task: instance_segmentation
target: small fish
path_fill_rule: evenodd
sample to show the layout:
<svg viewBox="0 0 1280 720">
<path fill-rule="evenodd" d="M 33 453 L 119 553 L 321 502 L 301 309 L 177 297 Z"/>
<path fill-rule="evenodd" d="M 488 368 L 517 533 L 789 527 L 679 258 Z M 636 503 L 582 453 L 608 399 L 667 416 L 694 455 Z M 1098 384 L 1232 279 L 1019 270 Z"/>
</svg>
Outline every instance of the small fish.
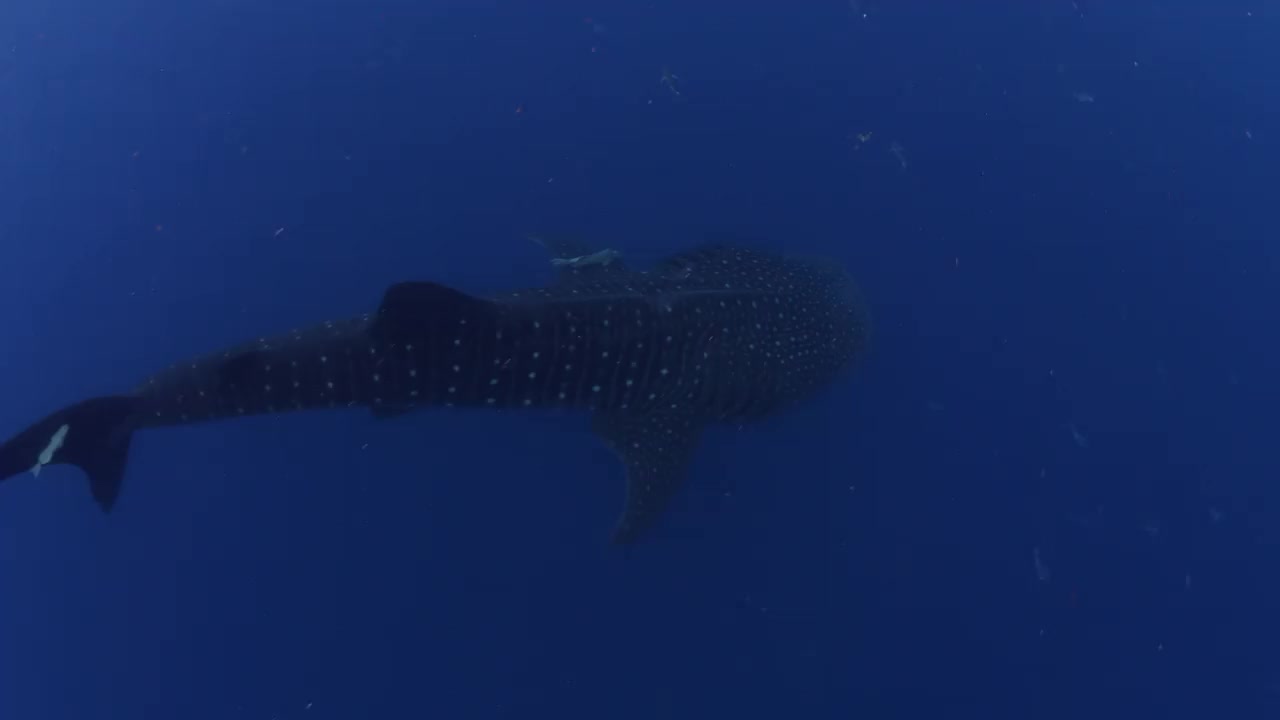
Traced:
<svg viewBox="0 0 1280 720">
<path fill-rule="evenodd" d="M 590 254 L 567 258 L 553 257 L 550 261 L 553 266 L 560 267 L 580 267 L 594 265 L 608 265 L 620 257 L 620 253 L 613 249 L 605 249 Z"/>
<path fill-rule="evenodd" d="M 38 477 L 42 467 L 51 463 L 56 452 L 64 445 L 65 439 L 69 430 L 69 425 L 63 423 L 55 432 L 38 456 L 36 464 L 31 469 L 32 475 Z"/>
<path fill-rule="evenodd" d="M 1072 96 L 1078 103 L 1090 104 L 1095 102 L 1095 98 L 1092 94 L 1085 92 L 1075 92 Z"/>
</svg>

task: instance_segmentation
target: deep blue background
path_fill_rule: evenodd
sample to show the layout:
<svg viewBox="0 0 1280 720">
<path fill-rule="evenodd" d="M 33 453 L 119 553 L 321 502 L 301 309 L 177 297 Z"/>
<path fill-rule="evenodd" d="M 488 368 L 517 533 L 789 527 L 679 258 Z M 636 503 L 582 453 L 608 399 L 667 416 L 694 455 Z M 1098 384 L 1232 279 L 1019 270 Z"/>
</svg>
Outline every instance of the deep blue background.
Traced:
<svg viewBox="0 0 1280 720">
<path fill-rule="evenodd" d="M 876 315 L 874 351 L 856 373 L 815 403 L 757 426 L 710 431 L 678 503 L 642 545 L 620 550 L 605 542 L 622 502 L 622 469 L 578 416 L 430 412 L 379 423 L 360 412 L 279 417 L 139 434 L 117 511 L 99 515 L 75 469 L 58 468 L 0 486 L 0 718 L 597 718 L 1276 717 L 1280 710 L 1280 494 L 1276 453 L 1276 191 L 1280 165 L 1280 7 L 1260 1 L 957 3 L 872 0 L 804 3 L 574 2 L 45 0 L 0 8 L 0 436 L 83 396 L 122 391 L 158 366 L 229 343 L 371 308 L 390 282 L 429 278 L 475 292 L 548 281 L 549 268 L 527 232 L 577 231 L 644 264 L 718 231 L 742 234 L 777 249 L 839 257 L 860 281 Z M 679 97 L 659 83 L 665 67 L 679 76 Z M 1034 547 L 1052 575 L 1037 579 Z"/>
</svg>

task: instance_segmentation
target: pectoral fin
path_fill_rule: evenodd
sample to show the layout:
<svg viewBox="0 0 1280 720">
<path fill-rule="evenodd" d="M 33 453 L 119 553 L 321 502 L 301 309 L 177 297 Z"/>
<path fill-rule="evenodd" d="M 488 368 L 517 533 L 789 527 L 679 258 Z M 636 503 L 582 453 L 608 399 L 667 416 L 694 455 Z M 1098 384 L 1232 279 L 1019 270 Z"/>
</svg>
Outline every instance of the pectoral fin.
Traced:
<svg viewBox="0 0 1280 720">
<path fill-rule="evenodd" d="M 592 427 L 625 464 L 627 476 L 627 487 L 624 511 L 614 530 L 613 541 L 620 544 L 630 543 L 651 526 L 675 494 L 684 478 L 702 428 L 702 423 L 692 416 L 665 413 L 638 415 L 623 413 L 603 413 L 595 416 Z"/>
</svg>

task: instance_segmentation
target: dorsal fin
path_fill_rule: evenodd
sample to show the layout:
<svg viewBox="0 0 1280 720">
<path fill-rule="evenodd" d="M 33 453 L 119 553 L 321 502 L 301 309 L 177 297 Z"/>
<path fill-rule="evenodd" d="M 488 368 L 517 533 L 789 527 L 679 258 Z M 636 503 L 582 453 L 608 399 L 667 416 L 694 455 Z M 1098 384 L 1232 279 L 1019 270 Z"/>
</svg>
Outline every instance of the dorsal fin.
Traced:
<svg viewBox="0 0 1280 720">
<path fill-rule="evenodd" d="M 571 236 L 531 236 L 529 238 L 545 248 L 551 256 L 551 263 L 558 271 L 558 280 L 562 283 L 567 283 L 613 279 L 625 274 L 627 270 L 619 252 L 610 248 L 596 249 Z"/>
<path fill-rule="evenodd" d="M 395 343 L 419 337 L 433 324 L 437 324 L 444 320 L 454 321 L 458 318 L 473 316 L 482 316 L 490 311 L 491 305 L 488 301 L 474 297 L 440 284 L 429 282 L 402 282 L 390 286 L 385 292 L 376 317 L 369 330 L 371 336 L 387 343 Z"/>
<path fill-rule="evenodd" d="M 217 376 L 220 382 L 231 388 L 246 388 L 254 384 L 256 379 L 255 375 L 265 363 L 266 353 L 252 349 L 239 352 L 223 360 L 217 369 Z"/>
<path fill-rule="evenodd" d="M 653 413 L 638 415 L 622 412 L 596 414 L 593 420 L 593 429 L 620 458 L 626 467 L 627 487 L 624 511 L 614 530 L 613 541 L 620 544 L 630 543 L 651 526 L 662 511 L 666 508 L 682 482 L 702 429 L 702 423 L 692 416 L 674 413 Z"/>
</svg>

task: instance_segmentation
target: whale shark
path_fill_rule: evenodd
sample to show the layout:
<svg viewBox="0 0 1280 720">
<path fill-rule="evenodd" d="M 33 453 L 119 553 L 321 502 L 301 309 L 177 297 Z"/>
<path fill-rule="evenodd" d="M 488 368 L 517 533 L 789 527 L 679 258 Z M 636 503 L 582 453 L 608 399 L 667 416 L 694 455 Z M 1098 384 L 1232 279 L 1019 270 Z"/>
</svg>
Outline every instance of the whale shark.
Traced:
<svg viewBox="0 0 1280 720">
<path fill-rule="evenodd" d="M 260 414 L 360 407 L 387 418 L 426 408 L 481 408 L 514 411 L 556 408 L 590 412 L 592 429 L 620 459 L 627 475 L 624 508 L 612 534 L 616 543 L 630 543 L 649 529 L 680 487 L 704 427 L 714 423 L 742 423 L 771 414 L 812 396 L 854 364 L 868 346 L 869 313 L 847 272 L 830 261 L 790 257 L 734 244 L 712 243 L 661 260 L 648 270 L 632 270 L 616 251 L 592 249 L 573 239 L 541 239 L 558 277 L 545 286 L 480 297 L 429 281 L 401 282 L 388 287 L 375 311 L 245 343 L 171 365 L 128 392 L 90 398 L 53 412 L 0 445 L 0 481 L 65 463 L 85 473 L 93 500 L 108 512 L 119 497 L 132 435 L 138 430 L 209 422 Z"/>
</svg>

